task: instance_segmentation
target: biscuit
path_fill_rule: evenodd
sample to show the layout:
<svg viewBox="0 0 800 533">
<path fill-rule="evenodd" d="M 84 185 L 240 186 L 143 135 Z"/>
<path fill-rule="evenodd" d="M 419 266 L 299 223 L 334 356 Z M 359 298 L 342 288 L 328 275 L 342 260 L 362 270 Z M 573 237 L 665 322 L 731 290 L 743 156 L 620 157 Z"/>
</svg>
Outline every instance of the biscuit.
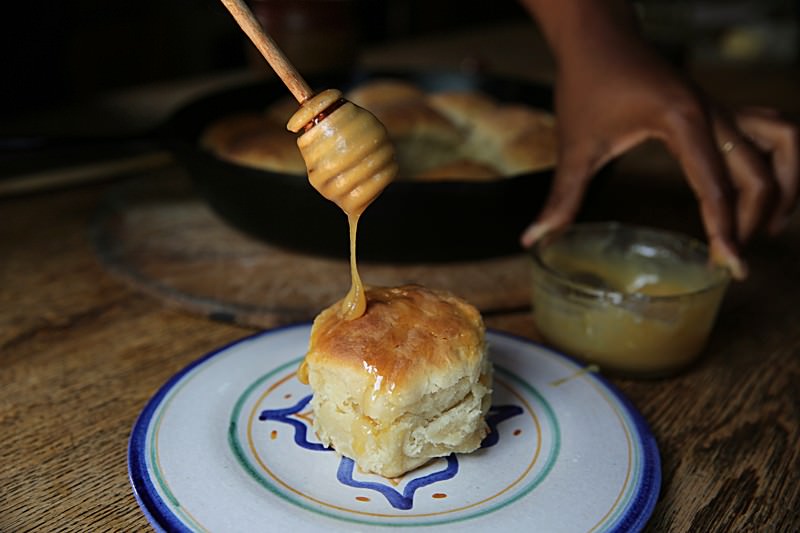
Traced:
<svg viewBox="0 0 800 533">
<path fill-rule="evenodd" d="M 344 95 L 347 99 L 373 113 L 384 125 L 395 147 L 399 179 L 427 181 L 448 180 L 474 181 L 495 179 L 555 168 L 558 148 L 555 118 L 551 113 L 522 104 L 500 102 L 477 90 L 450 90 L 430 93 L 408 81 L 389 78 L 379 78 L 364 82 Z M 297 104 L 287 97 L 273 102 L 261 116 L 242 116 L 223 118 L 211 125 L 205 133 L 202 144 L 220 158 L 244 165 L 271 171 L 305 175 L 305 168 L 293 135 L 285 131 L 286 120 L 297 109 Z"/>
<path fill-rule="evenodd" d="M 308 352 L 298 373 L 313 389 L 314 428 L 321 442 L 332 447 L 340 454 L 352 458 L 361 469 L 388 477 L 397 477 L 436 458 L 455 453 L 468 453 L 477 449 L 488 432 L 485 416 L 490 406 L 492 370 L 487 354 L 484 323 L 474 307 L 451 294 L 411 285 L 394 288 L 372 288 L 367 290 L 368 308 L 362 317 L 349 321 L 340 318 L 338 303 L 322 311 L 314 321 Z"/>
</svg>

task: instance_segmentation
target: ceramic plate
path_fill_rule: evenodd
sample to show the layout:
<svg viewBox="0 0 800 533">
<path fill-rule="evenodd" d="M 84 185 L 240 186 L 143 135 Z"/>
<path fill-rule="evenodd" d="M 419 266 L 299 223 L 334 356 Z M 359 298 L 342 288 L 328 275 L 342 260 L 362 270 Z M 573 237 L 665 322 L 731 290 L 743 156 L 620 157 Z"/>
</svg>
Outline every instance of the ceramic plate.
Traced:
<svg viewBox="0 0 800 533">
<path fill-rule="evenodd" d="M 460 531 L 518 530 L 559 532 L 638 531 L 646 524 L 658 497 L 661 473 L 657 444 L 641 417 L 621 394 L 598 375 L 583 371 L 576 362 L 526 340 L 492 331 L 486 333 L 495 370 L 493 405 L 488 417 L 492 431 L 476 453 L 441 458 L 400 478 L 388 479 L 359 471 L 351 461 L 319 445 L 311 428 L 310 389 L 297 380 L 295 371 L 307 346 L 311 326 L 306 324 L 261 333 L 215 351 L 192 364 L 168 381 L 148 403 L 134 426 L 129 445 L 129 475 L 139 504 L 156 530 L 229 532 L 256 531 L 364 531 L 402 527 L 425 529 L 454 525 Z"/>
</svg>

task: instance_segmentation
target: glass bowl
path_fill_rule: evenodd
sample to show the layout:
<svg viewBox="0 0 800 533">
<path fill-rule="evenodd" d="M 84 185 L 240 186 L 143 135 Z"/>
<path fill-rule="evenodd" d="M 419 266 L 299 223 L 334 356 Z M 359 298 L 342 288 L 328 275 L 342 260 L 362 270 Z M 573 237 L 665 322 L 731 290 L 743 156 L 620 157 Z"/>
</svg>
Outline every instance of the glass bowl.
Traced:
<svg viewBox="0 0 800 533">
<path fill-rule="evenodd" d="M 534 318 L 539 332 L 547 343 L 604 371 L 635 377 L 659 377 L 675 373 L 694 361 L 704 348 L 730 279 L 726 269 L 710 265 L 707 247 L 697 240 L 675 233 L 614 223 L 590 223 L 576 225 L 541 240 L 531 250 L 533 267 L 532 299 Z"/>
</svg>

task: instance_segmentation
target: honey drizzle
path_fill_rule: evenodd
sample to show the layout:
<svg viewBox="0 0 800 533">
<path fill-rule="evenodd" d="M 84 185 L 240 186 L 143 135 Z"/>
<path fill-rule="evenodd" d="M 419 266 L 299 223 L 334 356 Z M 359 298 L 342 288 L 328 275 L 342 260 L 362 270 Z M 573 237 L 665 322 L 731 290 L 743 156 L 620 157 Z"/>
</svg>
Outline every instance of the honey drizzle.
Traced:
<svg viewBox="0 0 800 533">
<path fill-rule="evenodd" d="M 358 220 L 364 210 L 396 175 L 397 167 L 393 148 L 385 128 L 374 115 L 344 99 L 340 91 L 329 89 L 303 102 L 300 109 L 288 120 L 287 128 L 296 133 L 303 131 L 297 141 L 308 172 L 309 183 L 326 198 L 337 204 L 347 214 L 350 230 L 350 249 L 351 289 L 341 302 L 339 316 L 344 320 L 349 321 L 359 318 L 365 313 L 367 306 L 366 295 L 356 266 L 356 237 Z M 315 130 L 315 126 L 326 120 L 330 121 L 327 128 Z M 302 380 L 304 376 L 302 371 L 298 377 Z"/>
<path fill-rule="evenodd" d="M 346 320 L 353 320 L 359 318 L 364 314 L 367 305 L 365 291 L 357 268 L 356 253 L 356 239 L 358 222 L 360 214 L 348 214 L 349 231 L 350 241 L 350 259 L 351 281 L 351 287 L 348 293 L 342 302 L 342 317 Z"/>
</svg>

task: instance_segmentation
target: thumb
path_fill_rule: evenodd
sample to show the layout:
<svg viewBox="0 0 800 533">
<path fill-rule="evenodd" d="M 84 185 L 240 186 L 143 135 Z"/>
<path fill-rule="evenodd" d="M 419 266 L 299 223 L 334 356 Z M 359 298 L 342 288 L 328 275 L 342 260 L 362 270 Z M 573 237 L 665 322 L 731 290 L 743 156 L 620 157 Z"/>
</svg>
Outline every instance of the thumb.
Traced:
<svg viewBox="0 0 800 533">
<path fill-rule="evenodd" d="M 537 219 L 521 234 L 520 241 L 523 247 L 528 248 L 546 234 L 563 228 L 573 221 L 579 210 L 589 183 L 594 173 L 599 166 L 595 159 L 578 150 L 565 150 L 557 167 L 551 189 L 544 206 Z"/>
</svg>

